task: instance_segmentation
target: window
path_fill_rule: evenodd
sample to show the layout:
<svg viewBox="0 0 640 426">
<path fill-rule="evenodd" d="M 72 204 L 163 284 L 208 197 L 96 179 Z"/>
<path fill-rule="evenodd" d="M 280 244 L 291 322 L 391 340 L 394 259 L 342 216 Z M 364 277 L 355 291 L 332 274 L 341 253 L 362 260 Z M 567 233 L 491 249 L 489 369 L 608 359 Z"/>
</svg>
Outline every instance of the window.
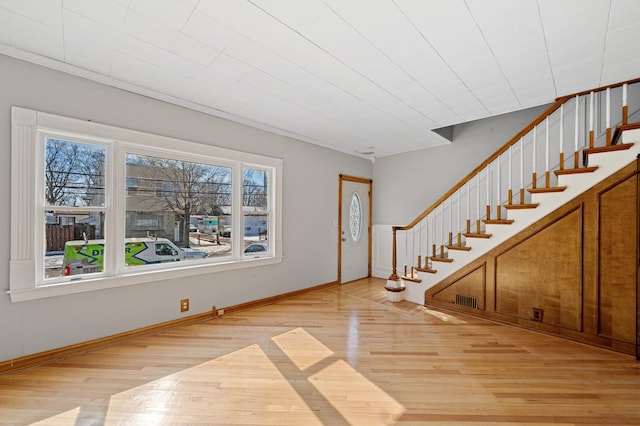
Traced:
<svg viewBox="0 0 640 426">
<path fill-rule="evenodd" d="M 126 178 L 127 196 L 137 196 L 138 182 L 138 180 L 134 178 Z"/>
<path fill-rule="evenodd" d="M 353 241 L 356 242 L 359 240 L 361 232 L 362 214 L 362 208 L 360 198 L 357 192 L 354 192 L 351 198 L 349 216 L 349 223 L 350 233 Z"/>
<path fill-rule="evenodd" d="M 268 174 L 266 170 L 255 168 L 243 168 L 243 192 L 244 236 L 244 241 L 245 253 L 251 253 L 253 258 L 258 252 L 262 255 L 269 255 L 268 244 L 254 244 L 260 241 L 266 242 L 269 238 L 269 223 L 270 211 Z"/>
<path fill-rule="evenodd" d="M 235 151 L 13 107 L 12 112 L 12 163 L 22 165 L 12 169 L 10 294 L 13 302 L 139 283 L 280 262 L 282 160 Z M 249 257 L 245 251 L 251 244 L 259 244 Z M 190 231 L 195 222 L 201 231 L 194 235 Z M 35 192 L 36 197 L 24 196 Z"/>
</svg>

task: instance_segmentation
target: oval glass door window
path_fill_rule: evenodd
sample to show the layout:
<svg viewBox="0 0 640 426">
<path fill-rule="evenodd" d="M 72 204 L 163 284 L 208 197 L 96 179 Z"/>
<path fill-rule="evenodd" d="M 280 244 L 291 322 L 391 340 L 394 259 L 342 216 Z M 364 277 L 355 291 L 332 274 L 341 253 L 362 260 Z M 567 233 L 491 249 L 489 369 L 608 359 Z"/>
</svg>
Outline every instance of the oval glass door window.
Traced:
<svg viewBox="0 0 640 426">
<path fill-rule="evenodd" d="M 354 192 L 352 195 L 350 204 L 349 223 L 350 231 L 352 239 L 356 242 L 359 240 L 361 232 L 362 216 L 362 208 L 360 198 L 357 192 Z"/>
</svg>

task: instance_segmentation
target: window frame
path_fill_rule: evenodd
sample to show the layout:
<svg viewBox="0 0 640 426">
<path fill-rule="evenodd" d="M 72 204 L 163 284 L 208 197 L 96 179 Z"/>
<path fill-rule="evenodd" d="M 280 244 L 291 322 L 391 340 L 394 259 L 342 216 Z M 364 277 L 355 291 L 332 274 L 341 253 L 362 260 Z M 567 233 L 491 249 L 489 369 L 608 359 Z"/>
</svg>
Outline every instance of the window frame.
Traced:
<svg viewBox="0 0 640 426">
<path fill-rule="evenodd" d="M 11 221 L 11 245 L 9 294 L 12 302 L 16 302 L 151 282 L 278 263 L 282 262 L 282 159 L 227 149 L 205 144 L 123 128 L 12 106 L 11 111 L 12 122 Z M 125 158 L 126 153 L 142 154 L 230 167 L 233 173 L 232 192 L 232 252 L 230 257 L 182 264 L 178 262 L 141 268 L 124 268 L 124 256 L 119 256 L 117 240 L 124 243 L 127 193 Z M 107 164 L 105 172 L 105 206 L 100 208 L 105 210 L 105 264 L 103 273 L 86 275 L 80 278 L 44 279 L 44 211 L 59 208 L 44 205 L 44 143 L 43 134 L 106 147 Z M 268 171 L 268 195 L 270 240 L 268 254 L 259 258 L 247 258 L 243 253 L 242 168 L 257 168 Z"/>
</svg>

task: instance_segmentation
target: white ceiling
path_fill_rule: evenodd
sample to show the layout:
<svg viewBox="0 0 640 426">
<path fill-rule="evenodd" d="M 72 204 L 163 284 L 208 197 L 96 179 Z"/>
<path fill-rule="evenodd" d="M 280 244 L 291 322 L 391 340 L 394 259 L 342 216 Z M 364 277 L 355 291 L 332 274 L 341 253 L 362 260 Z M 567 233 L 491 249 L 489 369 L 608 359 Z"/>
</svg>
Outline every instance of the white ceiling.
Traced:
<svg viewBox="0 0 640 426">
<path fill-rule="evenodd" d="M 556 97 L 640 77 L 640 0 L 0 0 L 0 52 L 188 107 L 323 146 L 366 157 L 379 157 L 449 143 L 434 133 L 433 129 L 552 102 Z"/>
</svg>

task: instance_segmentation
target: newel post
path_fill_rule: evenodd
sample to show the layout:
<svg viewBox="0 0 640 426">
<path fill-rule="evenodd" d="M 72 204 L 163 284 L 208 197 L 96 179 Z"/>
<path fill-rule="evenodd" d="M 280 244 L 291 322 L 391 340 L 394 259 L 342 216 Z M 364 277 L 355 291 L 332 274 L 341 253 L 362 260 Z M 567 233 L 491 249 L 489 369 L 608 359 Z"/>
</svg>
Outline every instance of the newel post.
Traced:
<svg viewBox="0 0 640 426">
<path fill-rule="evenodd" d="M 397 245 L 396 234 L 398 227 L 394 226 L 392 228 L 393 239 L 392 242 L 392 272 L 388 279 L 390 281 L 398 281 L 399 279 L 397 272 Z"/>
</svg>

